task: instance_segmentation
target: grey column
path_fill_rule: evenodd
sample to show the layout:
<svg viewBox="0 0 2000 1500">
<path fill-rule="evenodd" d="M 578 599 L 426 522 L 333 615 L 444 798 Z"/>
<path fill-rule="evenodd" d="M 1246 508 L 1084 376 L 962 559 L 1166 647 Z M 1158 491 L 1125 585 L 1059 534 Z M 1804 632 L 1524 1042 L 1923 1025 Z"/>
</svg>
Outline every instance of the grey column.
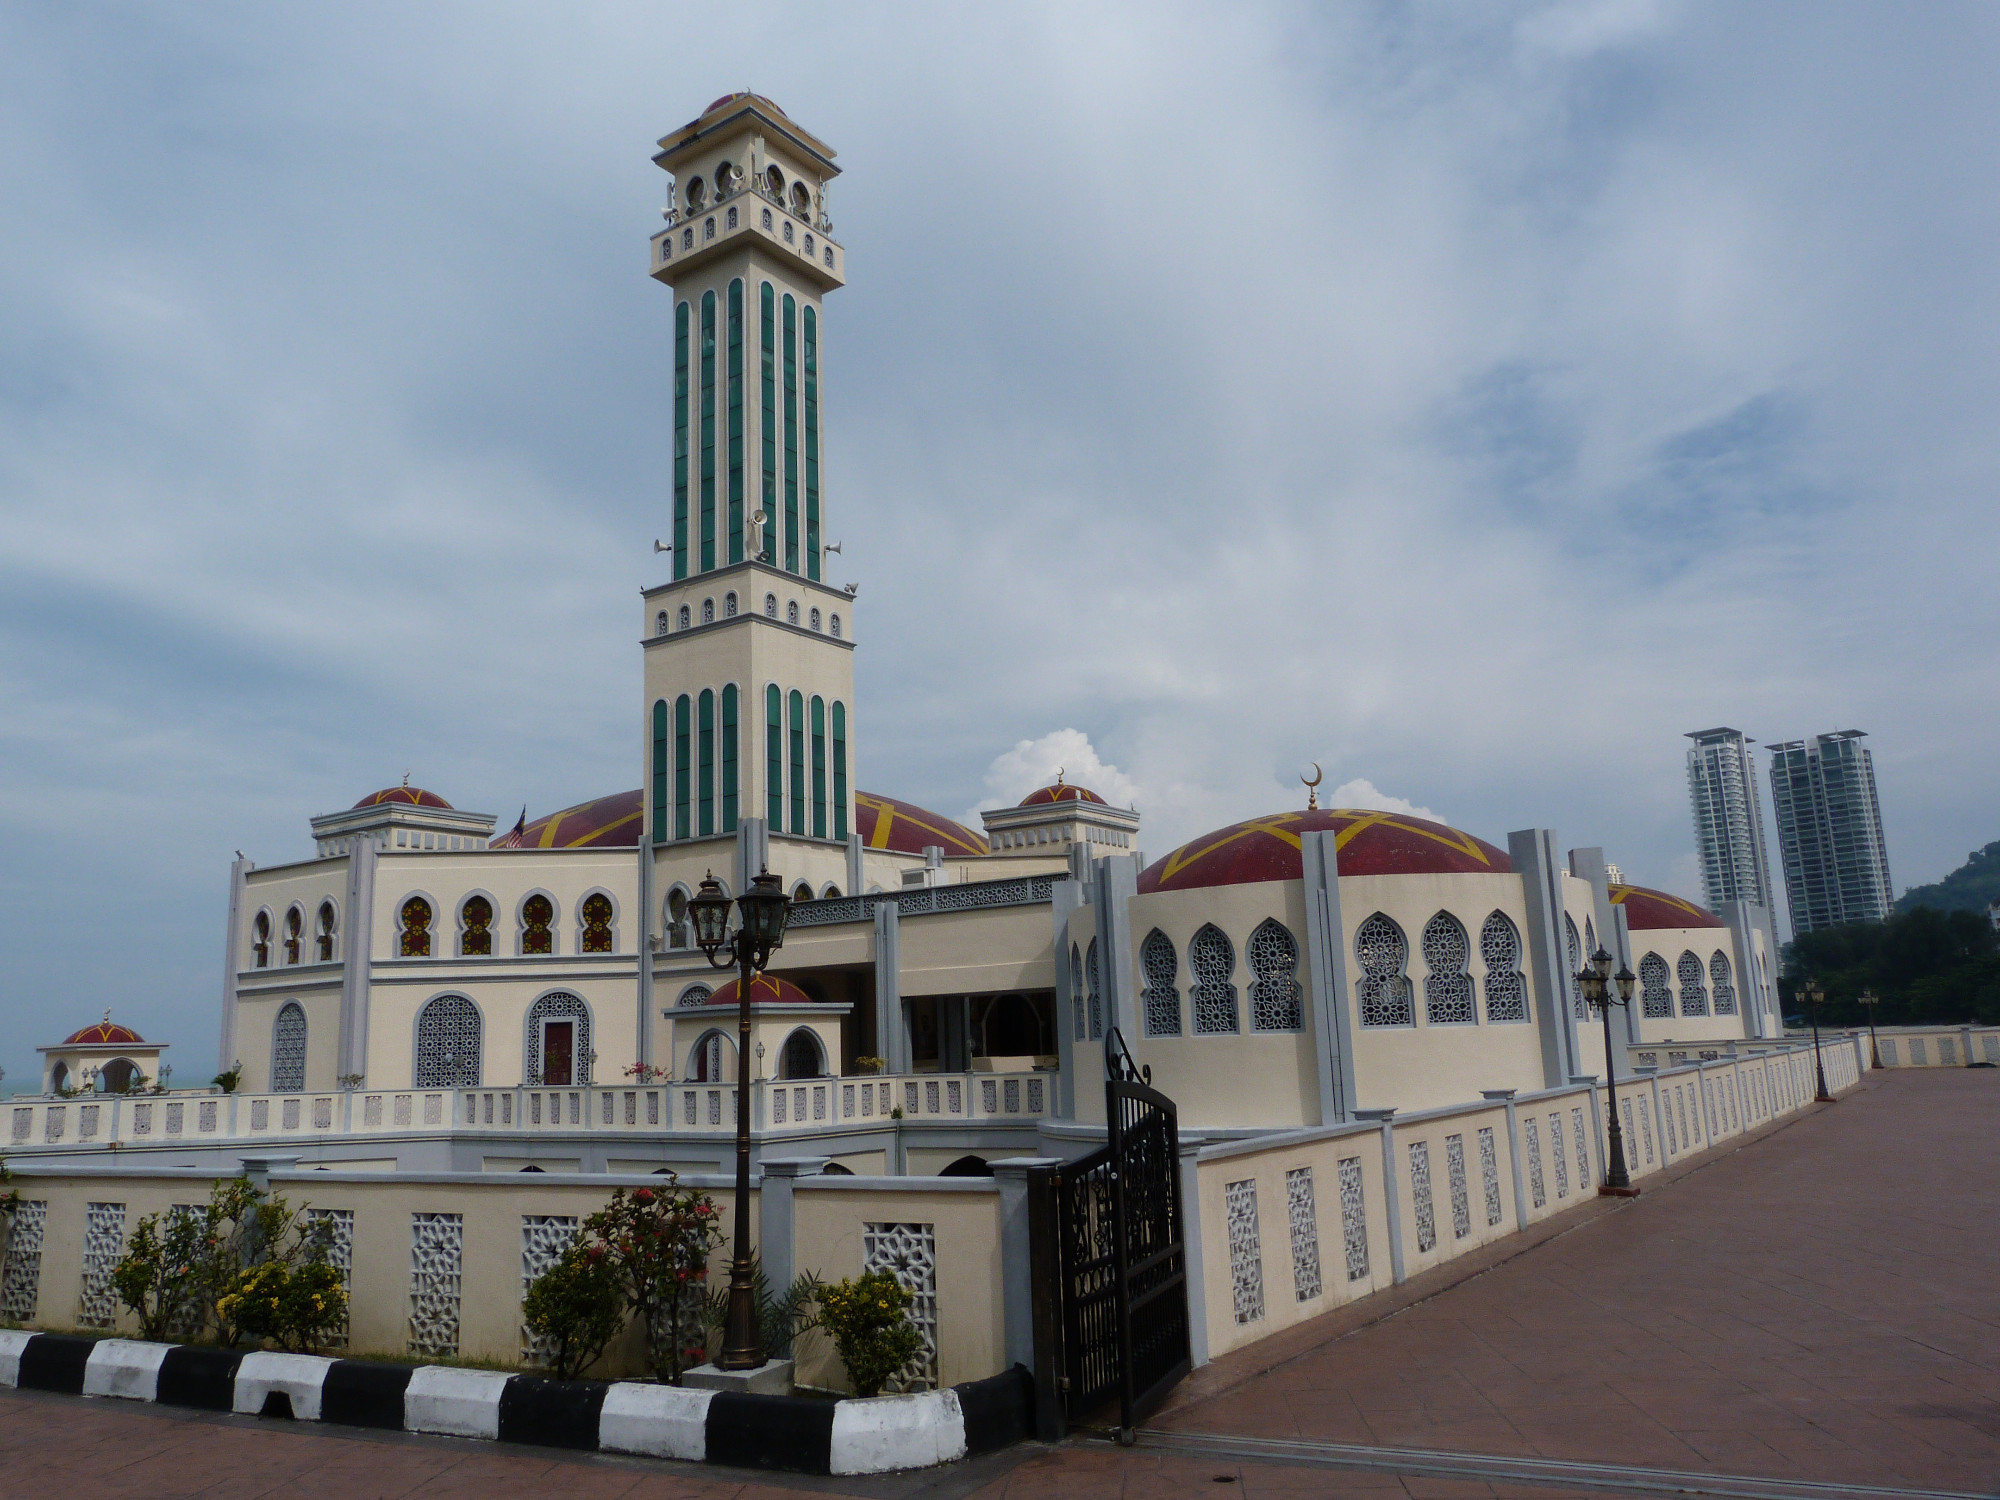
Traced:
<svg viewBox="0 0 2000 1500">
<path fill-rule="evenodd" d="M 219 1072 L 228 1072 L 234 1060 L 242 907 L 247 884 L 246 878 L 251 862 L 239 856 L 230 866 L 227 908 L 222 1003 L 219 1032 Z"/>
<path fill-rule="evenodd" d="M 1203 1137 L 1184 1135 L 1179 1138 L 1179 1174 L 1183 1219 L 1182 1229 L 1185 1278 L 1188 1306 L 1191 1365 L 1197 1368 L 1210 1362 L 1204 1267 L 1204 1241 L 1198 1175 L 1198 1153 L 1204 1142 Z"/>
<path fill-rule="evenodd" d="M 996 1160 L 990 1163 L 1000 1194 L 1000 1252 L 1003 1306 L 1003 1359 L 1007 1368 L 1019 1364 L 1032 1371 L 1036 1367 L 1033 1334 L 1033 1292 L 1028 1203 L 1028 1175 L 1031 1169 L 1061 1166 L 1060 1158 L 1017 1157 Z"/>
<path fill-rule="evenodd" d="M 1733 978 L 1737 992 L 1738 1016 L 1745 1039 L 1754 1039 L 1762 1034 L 1763 1000 L 1758 983 L 1753 933 L 1757 925 L 1759 909 L 1753 903 L 1733 901 L 1724 903 L 1720 913 L 1730 932 L 1730 960 L 1734 968 Z"/>
<path fill-rule="evenodd" d="M 758 1253 L 768 1286 L 774 1295 L 782 1295 L 799 1273 L 796 1244 L 794 1186 L 797 1177 L 818 1175 L 831 1159 L 821 1156 L 761 1159 L 759 1166 L 761 1181 L 758 1190 L 760 1215 Z"/>
<path fill-rule="evenodd" d="M 864 894 L 864 883 L 863 844 L 860 834 L 856 832 L 849 835 L 846 844 L 846 895 L 859 896 Z"/>
<path fill-rule="evenodd" d="M 900 963 L 899 908 L 894 901 L 884 900 L 874 906 L 876 1035 L 877 1055 L 884 1059 L 886 1072 L 907 1073 L 911 1068 L 908 1032 L 900 994 Z"/>
<path fill-rule="evenodd" d="M 1385 1203 L 1388 1221 L 1393 1284 L 1402 1284 L 1407 1278 L 1402 1224 L 1400 1216 L 1400 1194 L 1393 1124 L 1394 1107 L 1358 1110 L 1354 1112 L 1358 1119 L 1380 1121 Z"/>
<path fill-rule="evenodd" d="M 1130 856 L 1114 855 L 1096 859 L 1093 877 L 1103 992 L 1108 1025 L 1117 1025 L 1128 1042 L 1138 1034 L 1128 902 L 1136 895 L 1137 868 Z"/>
<path fill-rule="evenodd" d="M 1618 963 L 1627 969 L 1636 970 L 1628 917 L 1622 905 L 1613 907 L 1614 932 L 1611 946 Z M 1637 1046 L 1641 1040 L 1640 1012 L 1642 1004 L 1641 993 L 1636 987 L 1632 1003 L 1616 1008 L 1622 1020 L 1624 1039 L 1628 1045 Z M 1613 1034 L 1615 1043 L 1619 1035 L 1619 1026 L 1614 1023 Z M 1620 1061 L 1629 1066 L 1629 1060 L 1621 1057 Z"/>
<path fill-rule="evenodd" d="M 765 819 L 753 817 L 738 818 L 735 882 L 732 894 L 739 896 L 748 890 L 755 876 L 768 868 L 768 837 Z"/>
<path fill-rule="evenodd" d="M 351 849 L 344 930 L 338 937 L 343 966 L 340 1011 L 340 1074 L 347 1075 L 366 1074 L 372 965 L 372 915 L 378 850 L 372 841 L 364 838 Z"/>
<path fill-rule="evenodd" d="M 1514 1102 L 1515 1089 L 1482 1090 L 1482 1097 L 1489 1100 L 1504 1101 L 1506 1121 L 1510 1150 L 1511 1176 L 1515 1206 L 1517 1231 L 1525 1229 L 1528 1224 L 1527 1198 L 1523 1168 L 1522 1147 L 1517 1108 Z"/>
<path fill-rule="evenodd" d="M 653 1060 L 654 1016 L 653 989 L 655 874 L 655 857 L 649 830 L 642 830 L 637 850 L 639 914 L 635 925 L 638 1023 L 637 1030 L 637 1060 L 650 1066 Z"/>
<path fill-rule="evenodd" d="M 1346 1122 L 1357 1098 L 1355 1084 L 1344 933 L 1337 869 L 1336 834 L 1324 831 L 1306 833 L 1301 843 L 1306 917 L 1307 984 L 1311 1007 L 1320 1114 L 1320 1125 Z"/>
<path fill-rule="evenodd" d="M 1053 957 L 1056 980 L 1056 1030 L 1059 1065 L 1052 1114 L 1054 1118 L 1076 1119 L 1075 1085 L 1078 1057 L 1074 1041 L 1074 1008 L 1078 998 L 1071 991 L 1068 925 L 1073 912 L 1087 903 L 1090 884 L 1073 876 L 1053 883 L 1051 904 Z"/>
<path fill-rule="evenodd" d="M 1523 881 L 1528 930 L 1524 934 L 1542 1052 L 1545 1087 L 1560 1087 L 1579 1067 L 1576 1028 L 1566 971 L 1565 948 L 1560 929 L 1562 914 L 1561 869 L 1557 861 L 1555 836 L 1552 830 L 1532 829 L 1509 833 L 1509 851 L 1515 872 Z"/>
</svg>

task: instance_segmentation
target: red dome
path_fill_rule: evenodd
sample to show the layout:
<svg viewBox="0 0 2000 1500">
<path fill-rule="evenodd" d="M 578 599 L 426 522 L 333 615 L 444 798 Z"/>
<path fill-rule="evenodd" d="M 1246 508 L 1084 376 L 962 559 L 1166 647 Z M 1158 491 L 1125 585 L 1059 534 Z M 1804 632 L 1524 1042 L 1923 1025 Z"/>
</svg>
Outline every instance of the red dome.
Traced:
<svg viewBox="0 0 2000 1500">
<path fill-rule="evenodd" d="M 124 1026 L 111 1023 L 107 1020 L 84 1028 L 64 1039 L 64 1045 L 145 1045 L 143 1039 L 135 1032 Z"/>
<path fill-rule="evenodd" d="M 550 814 L 526 824 L 518 838 L 512 832 L 493 842 L 495 848 L 592 848 L 637 847 L 643 818 L 643 797 L 640 788 L 606 796 Z"/>
<path fill-rule="evenodd" d="M 893 798 L 857 791 L 855 795 L 857 831 L 866 847 L 919 854 L 928 846 L 942 847 L 947 856 L 972 856 L 990 853 L 984 838 L 949 818 Z"/>
<path fill-rule="evenodd" d="M 426 790 L 404 784 L 399 786 L 387 788 L 363 798 L 354 805 L 355 810 L 378 805 L 399 804 L 453 811 L 451 804 L 444 799 Z"/>
<path fill-rule="evenodd" d="M 1609 889 L 1610 901 L 1626 910 L 1628 927 L 1633 930 L 1696 928 L 1720 928 L 1727 925 L 1707 910 L 1682 898 L 1657 890 L 1627 885 L 1612 885 Z"/>
<path fill-rule="evenodd" d="M 791 982 L 764 972 L 753 979 L 751 987 L 751 1002 L 753 1006 L 768 1004 L 801 1005 L 815 1004 L 811 996 Z M 737 1007 L 739 979 L 733 978 L 716 990 L 704 1004 L 704 1008 L 722 1006 Z"/>
<path fill-rule="evenodd" d="M 1279 814 L 1235 824 L 1185 844 L 1141 872 L 1137 890 L 1144 893 L 1302 878 L 1301 836 L 1307 832 L 1334 831 L 1340 876 L 1423 874 L 1512 873 L 1511 861 L 1506 851 L 1466 833 L 1431 821 L 1400 814 L 1368 810 L 1317 809 Z"/>
<path fill-rule="evenodd" d="M 1018 805 L 1023 807 L 1068 801 L 1083 802 L 1100 805 L 1108 805 L 1102 797 L 1086 788 L 1067 784 L 1060 780 L 1055 784 L 1037 789 L 1022 800 Z"/>
<path fill-rule="evenodd" d="M 767 97 L 744 91 L 738 91 L 721 96 L 705 108 L 699 118 L 705 118 L 728 105 L 743 99 L 755 99 L 764 104 L 784 118 L 785 112 Z"/>
</svg>

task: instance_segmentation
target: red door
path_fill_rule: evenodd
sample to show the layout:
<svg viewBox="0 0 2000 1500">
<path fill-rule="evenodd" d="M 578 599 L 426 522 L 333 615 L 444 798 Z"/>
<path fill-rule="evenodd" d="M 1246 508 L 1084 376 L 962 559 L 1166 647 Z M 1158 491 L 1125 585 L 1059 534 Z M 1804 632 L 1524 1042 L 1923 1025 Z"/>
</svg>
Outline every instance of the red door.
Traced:
<svg viewBox="0 0 2000 1500">
<path fill-rule="evenodd" d="M 545 1023 L 543 1033 L 543 1061 L 542 1074 L 544 1084 L 552 1086 L 567 1086 L 573 1082 L 574 1023 L 570 1021 L 551 1021 Z"/>
</svg>

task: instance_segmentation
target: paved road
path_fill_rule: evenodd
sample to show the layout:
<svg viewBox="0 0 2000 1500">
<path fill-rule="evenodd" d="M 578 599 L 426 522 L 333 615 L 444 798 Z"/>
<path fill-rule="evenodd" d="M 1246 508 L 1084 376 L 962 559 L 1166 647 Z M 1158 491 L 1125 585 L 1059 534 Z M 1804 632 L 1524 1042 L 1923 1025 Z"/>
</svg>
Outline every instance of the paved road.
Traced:
<svg viewBox="0 0 2000 1500">
<path fill-rule="evenodd" d="M 0 1500 L 97 1500 L 186 1496 L 493 1497 L 774 1497 L 818 1492 L 910 1500 L 1083 1500 L 1327 1496 L 1548 1500 L 1621 1490 L 1571 1475 L 1558 1484 L 1311 1467 L 1315 1449 L 1255 1453 L 1254 1441 L 1406 1447 L 1798 1480 L 1996 1493 L 2000 1476 L 2000 1071 L 1931 1070 L 1875 1075 L 1860 1092 L 1760 1138 L 1694 1162 L 1629 1204 L 1600 1200 L 1547 1240 L 1370 1324 L 1336 1314 L 1305 1334 L 1217 1361 L 1156 1422 L 1164 1447 L 1123 1451 L 1084 1441 L 1049 1450 L 1031 1446 L 938 1473 L 867 1480 L 816 1480 L 207 1415 L 33 1393 L 0 1392 Z M 1207 1452 L 1174 1451 L 1198 1434 L 1215 1435 Z"/>
</svg>

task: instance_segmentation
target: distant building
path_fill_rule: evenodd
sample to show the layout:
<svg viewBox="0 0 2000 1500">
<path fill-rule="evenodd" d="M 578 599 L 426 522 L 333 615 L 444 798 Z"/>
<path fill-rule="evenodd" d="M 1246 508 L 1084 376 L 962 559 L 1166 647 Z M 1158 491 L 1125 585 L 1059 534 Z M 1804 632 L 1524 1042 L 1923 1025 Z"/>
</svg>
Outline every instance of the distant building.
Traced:
<svg viewBox="0 0 2000 1500">
<path fill-rule="evenodd" d="M 1863 731 L 1845 730 L 1770 746 L 1772 790 L 1785 882 L 1794 935 L 1851 922 L 1884 920 L 1893 908 L 1893 892 L 1870 752 L 1861 743 Z"/>
<path fill-rule="evenodd" d="M 1616 863 L 1608 863 L 1605 868 L 1608 881 L 1614 886 L 1624 884 L 1624 879 L 1621 868 Z"/>
<path fill-rule="evenodd" d="M 1773 898 L 1752 746 L 1739 730 L 1723 727 L 1688 733 L 1694 744 L 1686 754 L 1694 827 L 1708 907 L 1719 912 L 1728 901 L 1749 901 L 1769 909 Z"/>
</svg>

